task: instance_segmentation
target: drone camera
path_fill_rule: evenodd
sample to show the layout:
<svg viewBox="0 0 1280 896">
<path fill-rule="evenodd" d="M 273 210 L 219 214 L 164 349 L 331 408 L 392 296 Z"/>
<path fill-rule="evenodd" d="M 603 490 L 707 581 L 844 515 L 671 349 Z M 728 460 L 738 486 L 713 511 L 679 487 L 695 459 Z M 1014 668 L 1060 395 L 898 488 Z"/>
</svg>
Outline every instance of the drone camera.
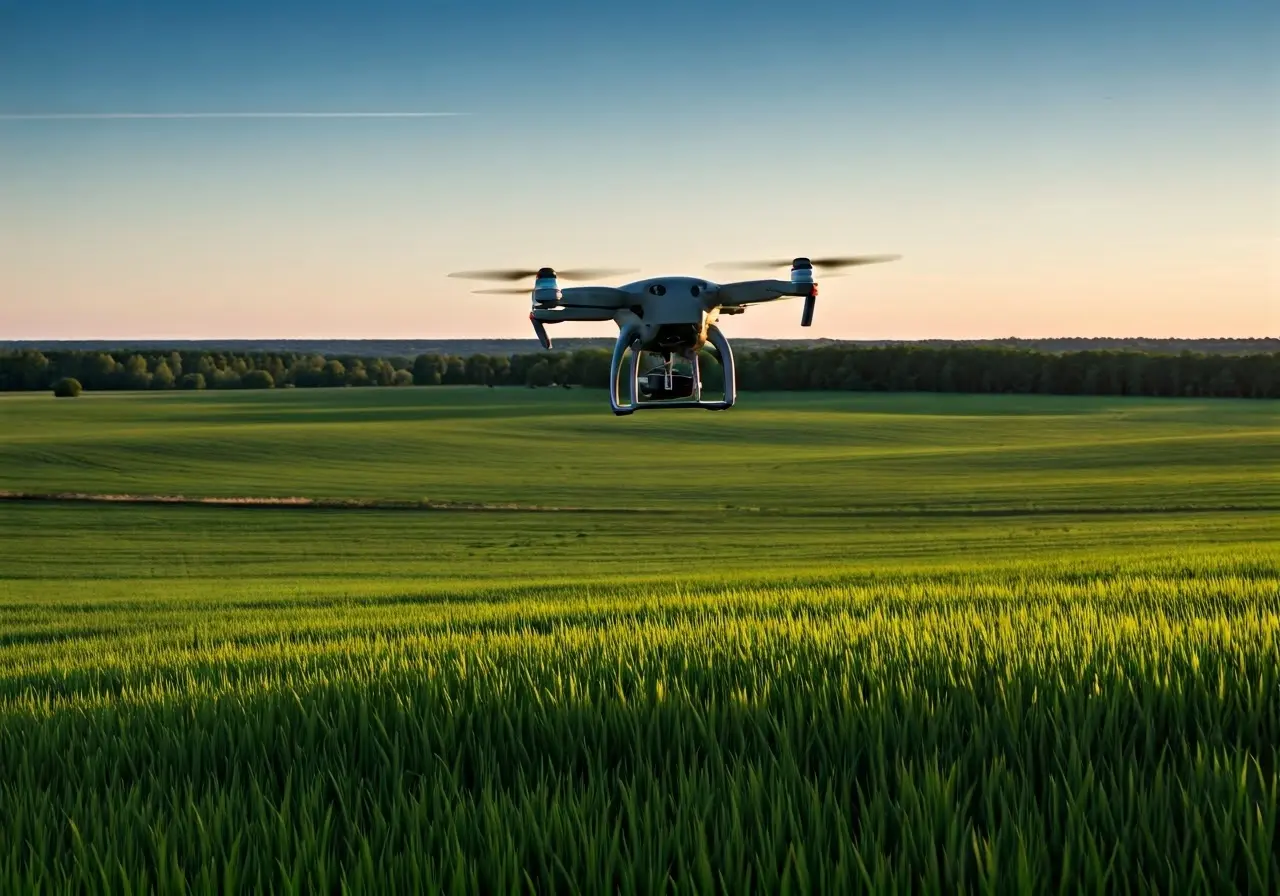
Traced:
<svg viewBox="0 0 1280 896">
<path fill-rule="evenodd" d="M 650 400 L 658 401 L 690 398 L 694 392 L 694 380 L 691 375 L 673 372 L 669 373 L 660 368 L 649 372 L 639 379 L 640 391 Z"/>
</svg>

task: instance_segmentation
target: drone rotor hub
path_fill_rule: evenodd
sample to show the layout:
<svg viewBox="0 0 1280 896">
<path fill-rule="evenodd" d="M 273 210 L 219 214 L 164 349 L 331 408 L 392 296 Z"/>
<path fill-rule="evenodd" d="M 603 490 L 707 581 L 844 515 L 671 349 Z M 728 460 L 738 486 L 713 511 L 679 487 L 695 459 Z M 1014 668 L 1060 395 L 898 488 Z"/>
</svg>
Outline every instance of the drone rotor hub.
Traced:
<svg viewBox="0 0 1280 896">
<path fill-rule="evenodd" d="M 797 284 L 814 282 L 813 270 L 813 266 L 810 259 L 801 257 L 793 259 L 791 270 L 791 282 Z"/>
<path fill-rule="evenodd" d="M 537 272 L 532 296 L 535 306 L 552 306 L 558 303 L 562 298 L 562 294 L 558 286 L 558 280 L 555 270 L 545 266 Z"/>
</svg>

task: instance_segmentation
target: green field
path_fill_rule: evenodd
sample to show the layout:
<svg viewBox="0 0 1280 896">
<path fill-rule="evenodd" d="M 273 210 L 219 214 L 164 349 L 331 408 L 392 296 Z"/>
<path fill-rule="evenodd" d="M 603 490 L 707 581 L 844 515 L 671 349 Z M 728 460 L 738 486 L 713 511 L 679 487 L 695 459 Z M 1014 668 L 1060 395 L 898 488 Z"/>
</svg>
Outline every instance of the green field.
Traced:
<svg viewBox="0 0 1280 896">
<path fill-rule="evenodd" d="M 227 892 L 243 887 L 291 892 L 666 892 L 1051 891 L 1275 892 L 1280 882 L 1280 414 L 1274 402 L 881 394 L 745 394 L 735 410 L 613 418 L 601 391 L 420 388 L 0 397 L 0 491 L 351 499 L 370 506 L 336 509 L 0 501 L 0 891 Z M 503 511 L 383 509 L 386 499 L 517 506 Z"/>
<path fill-rule="evenodd" d="M 776 511 L 921 509 L 1156 509 L 1218 507 L 1280 509 L 1280 422 L 1275 401 L 1240 400 L 1108 399 L 1046 396 L 964 396 L 929 394 L 746 394 L 730 413 L 654 413 L 614 419 L 602 391 L 442 388 L 90 394 L 62 403 L 43 394 L 0 396 L 0 489 L 39 491 L 161 492 L 193 495 L 400 498 L 602 508 L 717 510 L 726 507 Z"/>
</svg>

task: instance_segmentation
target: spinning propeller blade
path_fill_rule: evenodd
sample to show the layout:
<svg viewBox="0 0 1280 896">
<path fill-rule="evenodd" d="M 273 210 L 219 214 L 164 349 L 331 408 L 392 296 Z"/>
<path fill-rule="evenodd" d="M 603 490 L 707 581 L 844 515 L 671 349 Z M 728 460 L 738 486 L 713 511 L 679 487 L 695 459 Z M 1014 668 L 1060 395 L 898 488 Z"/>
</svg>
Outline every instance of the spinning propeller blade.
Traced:
<svg viewBox="0 0 1280 896">
<path fill-rule="evenodd" d="M 557 272 L 557 277 L 568 280 L 578 281 L 593 280 L 633 273 L 638 269 L 604 268 L 599 269 L 573 269 Z"/>
<path fill-rule="evenodd" d="M 809 259 L 814 268 L 822 268 L 835 271 L 848 267 L 893 261 L 903 257 L 897 254 L 841 256 L 815 258 Z M 716 262 L 707 265 L 708 268 L 727 270 L 755 270 L 773 268 L 788 268 L 792 266 L 794 258 L 745 261 Z"/>
<path fill-rule="evenodd" d="M 486 270 L 455 272 L 447 275 L 452 278 L 499 281 L 513 281 L 535 277 L 538 270 L 511 269 L 513 270 Z"/>
<path fill-rule="evenodd" d="M 495 269 L 457 272 L 447 275 L 453 278 L 502 281 L 515 281 L 536 278 L 540 269 Z M 636 269 L 592 268 L 557 270 L 554 275 L 559 279 L 578 281 L 600 279 L 635 272 Z"/>
<path fill-rule="evenodd" d="M 512 287 L 507 288 L 498 288 L 490 289 L 472 290 L 472 294 L 491 295 L 523 295 L 528 296 L 531 292 L 530 288 Z"/>
</svg>

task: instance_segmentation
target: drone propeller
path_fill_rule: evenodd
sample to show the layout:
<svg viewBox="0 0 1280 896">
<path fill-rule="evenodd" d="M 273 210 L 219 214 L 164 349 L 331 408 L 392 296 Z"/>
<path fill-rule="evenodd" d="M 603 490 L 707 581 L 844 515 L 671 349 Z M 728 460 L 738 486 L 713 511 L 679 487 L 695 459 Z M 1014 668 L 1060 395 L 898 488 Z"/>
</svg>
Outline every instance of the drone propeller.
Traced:
<svg viewBox="0 0 1280 896">
<path fill-rule="evenodd" d="M 814 268 L 822 268 L 834 272 L 849 267 L 894 261 L 902 257 L 897 254 L 839 256 L 808 259 Z M 791 267 L 795 258 L 744 261 L 717 262 L 706 265 L 710 268 L 726 270 L 746 270 Z"/>
<path fill-rule="evenodd" d="M 541 269 L 495 269 L 491 270 L 468 271 L 452 273 L 447 276 L 455 278 L 500 281 L 515 281 L 537 277 Z M 557 279 L 579 281 L 600 279 L 634 272 L 636 269 L 581 268 L 553 272 Z"/>
<path fill-rule="evenodd" d="M 550 349 L 552 344 L 543 321 L 537 317 L 537 310 L 550 308 L 561 301 L 562 294 L 558 284 L 558 280 L 595 280 L 631 272 L 635 269 L 598 268 L 557 271 L 548 266 L 536 269 L 498 269 L 456 272 L 447 275 L 453 278 L 506 281 L 534 280 L 530 287 L 513 287 L 473 290 L 473 294 L 498 295 L 529 295 L 532 302 L 530 321 L 539 341 L 545 349 Z"/>
<path fill-rule="evenodd" d="M 900 254 L 884 255 L 841 256 L 817 258 L 797 257 L 790 259 L 779 259 L 712 263 L 707 267 L 734 270 L 790 267 L 790 279 L 793 286 L 804 287 L 806 292 L 801 293 L 805 299 L 801 320 L 801 327 L 811 327 L 819 288 L 815 280 L 815 268 L 821 267 L 837 272 L 843 268 L 898 260 Z"/>
</svg>

